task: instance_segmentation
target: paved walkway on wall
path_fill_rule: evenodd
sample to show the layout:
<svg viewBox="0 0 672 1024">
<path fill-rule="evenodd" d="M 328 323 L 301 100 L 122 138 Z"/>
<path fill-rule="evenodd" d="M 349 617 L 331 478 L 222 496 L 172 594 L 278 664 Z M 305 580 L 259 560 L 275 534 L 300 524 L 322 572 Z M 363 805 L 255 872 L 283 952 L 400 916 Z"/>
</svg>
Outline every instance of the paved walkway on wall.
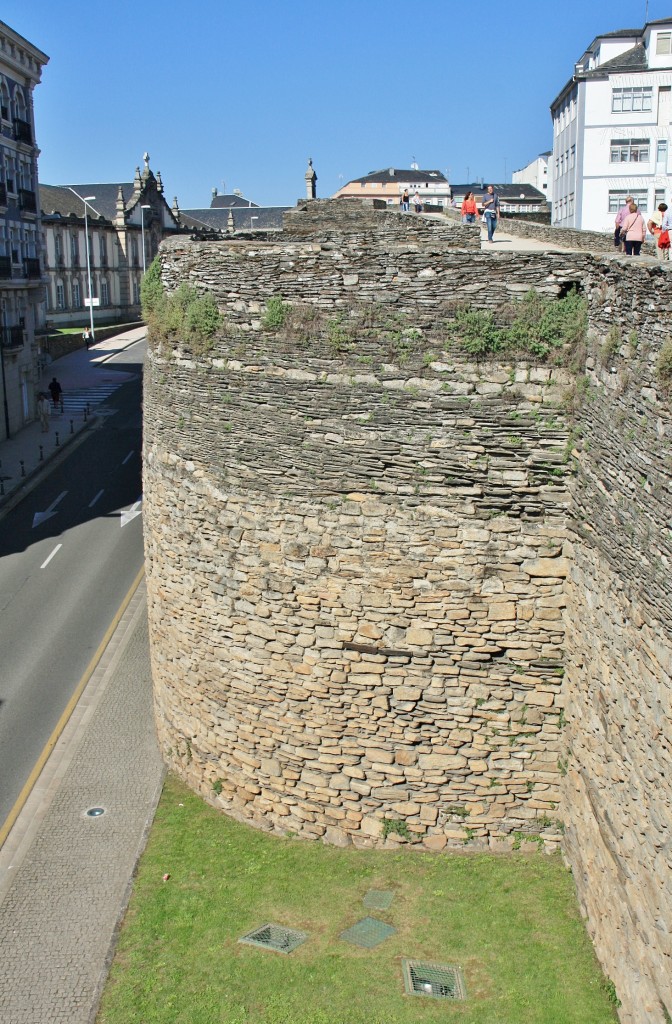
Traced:
<svg viewBox="0 0 672 1024">
<path fill-rule="evenodd" d="M 496 229 L 492 243 L 487 242 L 487 229 L 482 225 L 481 232 L 481 249 L 495 252 L 500 251 L 525 251 L 562 252 L 579 251 L 557 245 L 532 239 L 513 236 L 504 229 Z"/>
<path fill-rule="evenodd" d="M 146 840 L 161 789 L 164 768 L 157 748 L 152 715 L 145 586 L 142 582 L 130 602 L 113 637 L 15 825 L 0 852 L 0 1021 L 7 1024 L 92 1024 L 107 974 L 117 927 L 128 903 L 135 866 Z M 86 816 L 87 809 L 100 806 L 106 812 L 98 817 Z"/>
<path fill-rule="evenodd" d="M 99 405 L 120 385 L 133 377 L 133 373 L 112 369 L 106 365 L 111 357 L 121 352 L 146 336 L 146 328 L 142 326 L 100 342 L 87 351 L 84 347 L 51 363 L 45 370 L 37 386 L 36 391 L 47 391 L 48 384 L 55 375 L 63 389 L 63 410 L 52 411 L 48 431 L 43 434 L 39 421 L 33 422 L 15 433 L 10 440 L 0 440 L 0 509 L 21 500 L 42 473 L 53 468 L 54 461 L 61 457 L 64 448 L 82 438 L 84 431 L 92 425 L 99 413 Z"/>
</svg>

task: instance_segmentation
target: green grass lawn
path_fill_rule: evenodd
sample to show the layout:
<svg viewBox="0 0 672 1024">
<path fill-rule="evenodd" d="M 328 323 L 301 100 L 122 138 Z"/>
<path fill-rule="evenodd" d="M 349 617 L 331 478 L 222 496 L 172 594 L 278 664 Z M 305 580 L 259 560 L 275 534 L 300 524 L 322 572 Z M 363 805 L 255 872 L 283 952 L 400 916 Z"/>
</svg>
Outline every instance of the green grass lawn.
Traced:
<svg viewBox="0 0 672 1024">
<path fill-rule="evenodd" d="M 147 849 L 143 857 L 98 1019 L 99 1024 L 401 1024 L 443 1022 L 465 1024 L 606 1024 L 617 1019 L 577 909 L 572 880 L 559 857 L 540 853 L 513 855 L 434 855 L 407 851 L 359 851 L 267 835 L 231 820 L 210 808 L 172 777 L 167 780 Z M 401 957 L 461 966 L 466 978 L 467 1000 L 459 1002 L 404 995 Z M 269 922 L 310 932 L 308 941 L 288 956 L 237 943 L 239 936 Z M 396 934 L 372 950 L 359 949 L 339 939 L 340 932 L 370 914 L 397 928 Z M 394 899 L 388 911 L 368 911 L 361 902 L 368 889 L 394 890 Z"/>
</svg>

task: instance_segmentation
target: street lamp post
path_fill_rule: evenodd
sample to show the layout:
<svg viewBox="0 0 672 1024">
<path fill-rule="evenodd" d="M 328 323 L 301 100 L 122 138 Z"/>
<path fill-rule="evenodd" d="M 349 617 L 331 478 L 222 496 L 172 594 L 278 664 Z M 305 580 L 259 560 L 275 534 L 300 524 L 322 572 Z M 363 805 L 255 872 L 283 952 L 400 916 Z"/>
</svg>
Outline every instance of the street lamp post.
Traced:
<svg viewBox="0 0 672 1024">
<path fill-rule="evenodd" d="M 67 186 L 84 204 L 85 230 L 85 239 L 87 270 L 88 292 L 88 300 L 90 315 L 90 321 L 91 343 L 95 343 L 94 323 L 93 314 L 93 302 L 90 253 L 88 230 L 88 217 L 87 204 L 95 199 L 95 196 L 83 197 L 78 194 L 72 187 Z"/>
<path fill-rule="evenodd" d="M 145 238 L 144 215 L 144 211 L 151 208 L 150 204 L 141 205 L 141 211 L 142 253 L 143 276 L 146 271 L 146 259 Z"/>
</svg>

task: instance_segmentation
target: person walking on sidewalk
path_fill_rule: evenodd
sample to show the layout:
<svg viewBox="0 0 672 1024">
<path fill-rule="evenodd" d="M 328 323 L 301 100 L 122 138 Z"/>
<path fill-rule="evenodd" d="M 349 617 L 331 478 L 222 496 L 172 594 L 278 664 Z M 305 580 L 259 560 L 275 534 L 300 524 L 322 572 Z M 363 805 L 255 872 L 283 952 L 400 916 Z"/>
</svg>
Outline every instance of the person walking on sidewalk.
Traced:
<svg viewBox="0 0 672 1024">
<path fill-rule="evenodd" d="M 55 412 L 57 411 L 62 394 L 62 388 L 56 377 L 54 377 L 48 387 L 52 400 Z"/>
<path fill-rule="evenodd" d="M 48 432 L 49 428 L 50 406 L 48 398 L 44 392 L 40 392 L 37 404 L 37 411 L 40 419 L 41 427 L 41 432 Z"/>
<path fill-rule="evenodd" d="M 91 335 L 89 327 L 86 327 L 82 335 L 83 340 L 85 344 L 87 350 L 89 350 L 91 338 Z"/>
<path fill-rule="evenodd" d="M 488 242 L 492 243 L 500 213 L 500 201 L 493 185 L 489 185 L 486 193 L 483 198 L 482 205 L 487 228 Z"/>
</svg>

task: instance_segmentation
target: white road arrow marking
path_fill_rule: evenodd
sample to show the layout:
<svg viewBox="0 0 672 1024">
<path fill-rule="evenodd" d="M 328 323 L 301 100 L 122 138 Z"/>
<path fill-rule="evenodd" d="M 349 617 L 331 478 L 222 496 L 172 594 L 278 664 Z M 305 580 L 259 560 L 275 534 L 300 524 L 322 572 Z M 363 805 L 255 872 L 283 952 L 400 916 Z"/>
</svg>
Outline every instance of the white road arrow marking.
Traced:
<svg viewBox="0 0 672 1024">
<path fill-rule="evenodd" d="M 34 513 L 32 528 L 34 528 L 47 520 L 56 514 L 56 507 L 63 499 L 67 495 L 68 491 L 63 491 L 51 504 L 46 511 Z"/>
<path fill-rule="evenodd" d="M 129 510 L 122 511 L 120 523 L 122 528 L 134 519 L 141 514 L 142 496 L 133 504 Z"/>
</svg>

